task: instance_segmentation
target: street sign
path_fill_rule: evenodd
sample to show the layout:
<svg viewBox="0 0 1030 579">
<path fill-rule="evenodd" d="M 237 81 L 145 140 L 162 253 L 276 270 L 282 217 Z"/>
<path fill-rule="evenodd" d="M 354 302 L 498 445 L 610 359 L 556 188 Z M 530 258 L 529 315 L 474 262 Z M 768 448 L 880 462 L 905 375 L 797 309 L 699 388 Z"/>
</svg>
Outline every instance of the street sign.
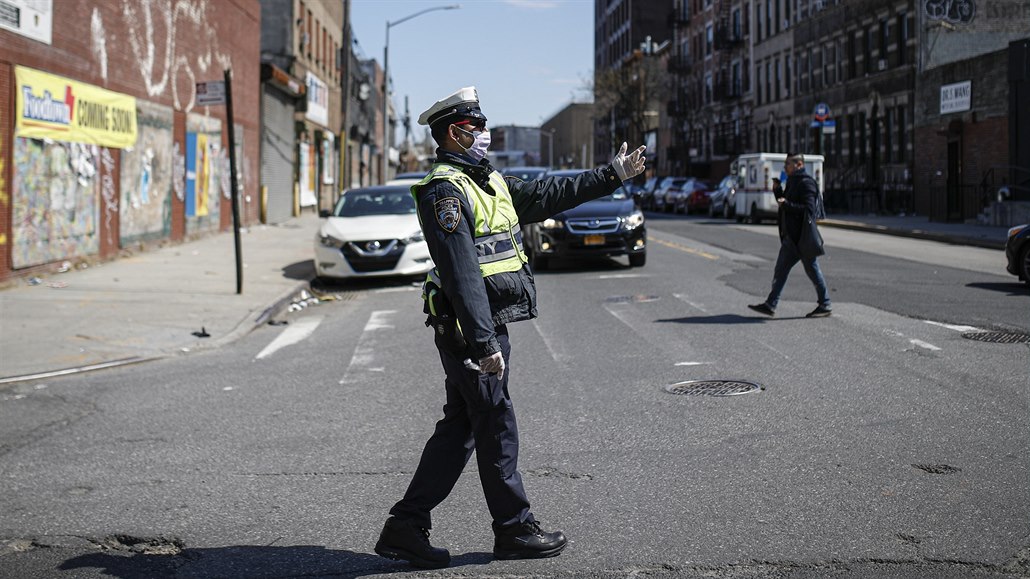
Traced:
<svg viewBox="0 0 1030 579">
<path fill-rule="evenodd" d="M 225 81 L 208 81 L 206 82 L 200 82 L 196 83 L 196 104 L 200 106 L 221 105 L 226 103 Z"/>
<path fill-rule="evenodd" d="M 836 130 L 835 124 L 835 120 L 829 120 L 829 119 L 822 122 L 822 134 L 835 134 Z"/>
<path fill-rule="evenodd" d="M 815 120 L 820 122 L 824 121 L 829 118 L 831 113 L 830 108 L 826 103 L 818 103 L 815 107 L 813 111 L 813 116 Z"/>
</svg>

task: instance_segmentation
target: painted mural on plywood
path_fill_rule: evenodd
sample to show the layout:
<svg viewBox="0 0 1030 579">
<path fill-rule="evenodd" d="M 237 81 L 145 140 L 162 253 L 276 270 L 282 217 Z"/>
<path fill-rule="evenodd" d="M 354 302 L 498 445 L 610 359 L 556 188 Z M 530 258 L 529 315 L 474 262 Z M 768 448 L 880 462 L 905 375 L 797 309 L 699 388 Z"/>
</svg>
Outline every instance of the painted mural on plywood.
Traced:
<svg viewBox="0 0 1030 579">
<path fill-rule="evenodd" d="M 171 209 L 173 148 L 173 112 L 171 108 L 137 100 L 138 138 L 135 146 L 122 151 L 121 162 L 120 242 L 122 246 L 137 241 L 168 236 L 171 230 Z"/>
<path fill-rule="evenodd" d="M 187 116 L 185 198 L 184 199 L 188 233 L 215 229 L 219 227 L 221 163 L 219 161 L 222 149 L 221 142 L 222 123 L 218 119 L 192 113 Z"/>
<path fill-rule="evenodd" d="M 18 137 L 14 141 L 14 175 L 12 193 L 12 221 L 11 228 L 12 264 L 15 269 L 73 257 L 96 254 L 99 249 L 99 178 L 98 163 L 100 150 L 97 146 L 78 143 L 55 142 Z"/>
</svg>

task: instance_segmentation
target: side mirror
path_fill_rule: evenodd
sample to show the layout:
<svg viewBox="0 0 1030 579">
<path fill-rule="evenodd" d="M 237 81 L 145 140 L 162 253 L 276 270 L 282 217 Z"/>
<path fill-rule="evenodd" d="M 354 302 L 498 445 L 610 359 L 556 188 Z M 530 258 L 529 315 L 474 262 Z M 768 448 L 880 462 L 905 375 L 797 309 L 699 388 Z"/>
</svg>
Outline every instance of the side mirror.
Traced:
<svg viewBox="0 0 1030 579">
<path fill-rule="evenodd" d="M 331 212 L 329 210 L 325 209 L 321 209 L 319 212 L 319 216 L 322 218 L 327 218 L 331 216 Z"/>
</svg>

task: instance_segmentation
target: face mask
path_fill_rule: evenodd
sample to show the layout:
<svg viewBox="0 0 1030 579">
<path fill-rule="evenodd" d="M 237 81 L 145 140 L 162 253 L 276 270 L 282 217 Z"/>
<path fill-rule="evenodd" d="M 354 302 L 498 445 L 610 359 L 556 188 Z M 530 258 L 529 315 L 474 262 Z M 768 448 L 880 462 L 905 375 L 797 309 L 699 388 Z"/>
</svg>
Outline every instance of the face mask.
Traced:
<svg viewBox="0 0 1030 579">
<path fill-rule="evenodd" d="M 470 135 L 474 138 L 474 143 L 468 148 L 462 147 L 466 154 L 478 162 L 485 158 L 486 154 L 491 142 L 490 131 L 478 131 L 470 132 L 459 128 L 458 130 Z"/>
</svg>

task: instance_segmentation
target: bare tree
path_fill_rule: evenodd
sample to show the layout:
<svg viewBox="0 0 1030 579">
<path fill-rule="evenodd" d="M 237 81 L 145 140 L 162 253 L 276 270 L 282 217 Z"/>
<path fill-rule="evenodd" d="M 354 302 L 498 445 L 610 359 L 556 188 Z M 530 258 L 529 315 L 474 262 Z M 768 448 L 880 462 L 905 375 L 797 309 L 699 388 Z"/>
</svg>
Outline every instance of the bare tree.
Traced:
<svg viewBox="0 0 1030 579">
<path fill-rule="evenodd" d="M 671 83 L 670 77 L 663 64 L 658 58 L 637 52 L 619 67 L 596 72 L 593 79 L 594 111 L 594 121 L 608 121 L 610 145 L 613 151 L 624 141 L 642 142 L 646 132 L 658 129 L 659 108 L 667 101 Z"/>
</svg>

